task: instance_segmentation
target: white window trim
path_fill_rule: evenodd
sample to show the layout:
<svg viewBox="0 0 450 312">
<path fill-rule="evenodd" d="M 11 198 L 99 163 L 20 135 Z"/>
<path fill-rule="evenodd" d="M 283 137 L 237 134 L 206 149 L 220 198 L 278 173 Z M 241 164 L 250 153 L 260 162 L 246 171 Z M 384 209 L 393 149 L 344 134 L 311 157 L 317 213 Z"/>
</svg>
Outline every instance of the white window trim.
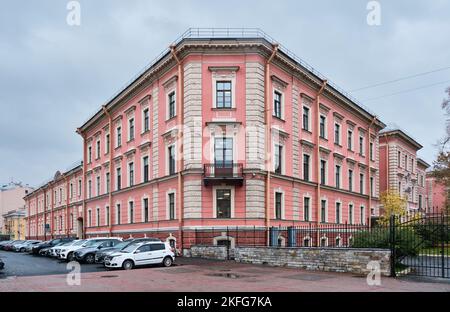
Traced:
<svg viewBox="0 0 450 312">
<path fill-rule="evenodd" d="M 127 140 L 128 142 L 132 140 L 131 135 L 132 134 L 130 130 L 130 121 L 133 120 L 133 139 L 137 138 L 136 137 L 136 120 L 134 115 L 135 114 L 131 115 L 127 118 Z"/>
<path fill-rule="evenodd" d="M 364 173 L 365 172 L 360 172 L 359 179 L 360 180 L 359 183 L 360 188 L 359 190 L 360 194 L 365 195 L 366 193 L 365 187 L 366 177 Z M 362 184 L 361 181 L 361 174 L 362 176 Z M 361 187 L 362 185 L 362 189 Z"/>
<path fill-rule="evenodd" d="M 170 174 L 169 170 L 170 166 L 169 167 L 170 157 L 169 148 L 172 147 L 174 147 L 175 168 L 175 174 L 177 171 L 177 145 L 176 143 L 172 143 L 170 144 L 166 144 L 166 166 L 165 171 L 166 175 L 168 175 Z"/>
<path fill-rule="evenodd" d="M 272 169 L 274 173 L 275 171 L 275 152 L 277 145 L 282 147 L 281 160 L 281 174 L 284 175 L 286 174 L 286 168 L 285 153 L 285 149 L 286 151 L 285 145 L 279 142 L 273 142 L 273 154 Z M 233 153 L 234 155 L 234 152 Z"/>
<path fill-rule="evenodd" d="M 117 225 L 122 224 L 122 213 L 120 213 L 120 221 L 119 218 L 119 210 L 123 209 L 122 208 L 122 204 L 121 201 L 115 203 L 115 224 Z M 119 207 L 120 205 L 120 209 Z"/>
<path fill-rule="evenodd" d="M 328 199 L 324 197 L 322 197 L 320 201 L 320 205 L 321 205 L 322 205 L 322 201 L 325 201 L 325 223 L 328 223 L 328 212 L 329 208 L 328 203 Z M 320 223 L 322 220 L 322 207 L 320 206 Z"/>
<path fill-rule="evenodd" d="M 107 203 L 104 207 L 104 214 L 105 220 L 104 225 L 107 226 L 108 226 L 108 224 L 110 220 L 108 220 L 108 215 L 107 210 L 108 210 L 107 208 L 109 207 L 109 212 L 111 217 L 111 208 L 110 208 Z"/>
<path fill-rule="evenodd" d="M 115 142 L 115 146 L 116 148 L 120 146 L 122 146 L 123 136 L 122 126 L 120 123 L 117 127 L 116 125 L 115 138 L 116 138 Z M 119 146 L 119 127 L 120 129 L 120 133 L 121 137 L 120 144 Z"/>
<path fill-rule="evenodd" d="M 148 173 L 147 171 L 148 176 L 148 180 L 147 182 L 151 180 L 150 173 L 151 173 L 150 166 L 150 156 L 145 154 L 141 156 L 141 182 L 144 183 L 144 158 L 147 157 L 148 161 Z"/>
<path fill-rule="evenodd" d="M 334 169 L 334 180 L 335 184 L 334 187 L 337 188 L 336 177 L 337 170 L 335 169 L 338 167 L 340 168 L 339 183 L 339 188 L 337 189 L 343 189 L 342 178 L 343 180 L 343 166 L 341 165 L 335 164 Z"/>
<path fill-rule="evenodd" d="M 136 207 L 135 202 L 133 198 L 129 198 L 127 201 L 127 216 L 128 224 L 131 224 L 131 207 L 130 203 L 133 203 L 133 216 L 134 218 L 133 223 L 136 223 Z"/>
<path fill-rule="evenodd" d="M 210 138 L 210 143 L 211 141 L 210 148 L 210 157 L 211 163 L 214 163 L 215 157 L 215 141 L 216 139 L 220 139 L 227 138 L 232 139 L 233 143 L 233 163 L 237 162 L 237 145 L 236 133 L 232 134 L 217 134 L 217 136 L 215 132 L 212 132 Z M 234 171 L 238 169 L 236 166 L 233 170 Z M 214 170 L 214 167 L 210 169 Z M 232 173 L 236 174 L 236 171 Z"/>
<path fill-rule="evenodd" d="M 148 123 L 148 130 L 146 131 L 150 131 L 151 127 L 151 123 L 150 110 L 149 105 L 148 105 L 141 108 L 141 134 L 145 133 L 146 132 L 145 127 L 145 111 L 148 110 L 148 116 L 149 114 Z"/>
<path fill-rule="evenodd" d="M 87 156 L 88 160 L 88 164 L 92 163 L 92 144 L 89 144 L 87 150 L 87 154 L 88 154 Z"/>
<path fill-rule="evenodd" d="M 342 125 L 338 122 L 335 121 L 334 123 L 334 127 L 333 138 L 335 144 L 342 146 Z M 339 128 L 338 138 L 338 142 L 336 142 L 335 131 L 336 133 L 336 126 L 340 127 Z"/>
<path fill-rule="evenodd" d="M 359 151 L 361 156 L 365 156 L 365 136 L 361 134 L 359 136 L 358 144 L 358 148 L 359 150 L 360 141 L 361 137 L 363 139 L 362 142 L 362 149 L 363 150 Z"/>
<path fill-rule="evenodd" d="M 354 135 L 353 130 L 349 129 L 347 131 L 347 149 L 351 151 L 354 151 Z M 351 146 L 348 146 L 349 137 L 352 140 L 350 140 L 351 142 Z M 348 134 L 350 133 L 351 135 Z"/>
<path fill-rule="evenodd" d="M 325 118 L 324 129 L 324 137 L 321 138 L 325 139 L 328 139 L 328 126 L 327 117 L 326 115 L 321 113 L 320 116 Z M 320 117 L 319 119 L 319 137 L 320 135 Z"/>
<path fill-rule="evenodd" d="M 171 220 L 170 217 L 169 199 L 169 195 L 172 194 L 174 194 L 174 220 L 178 219 L 177 218 L 177 198 L 176 191 L 173 189 L 171 189 L 166 192 L 166 220 Z"/>
<path fill-rule="evenodd" d="M 166 91 L 166 121 L 167 121 L 177 116 L 177 93 L 176 86 L 174 86 Z M 175 101 L 174 112 L 174 116 L 172 117 L 170 117 L 170 110 L 169 105 L 170 101 L 169 100 L 169 96 L 173 91 L 174 93 Z"/>
<path fill-rule="evenodd" d="M 336 204 L 338 204 L 339 202 L 340 205 L 339 220 L 338 219 L 339 223 L 337 224 L 342 224 L 343 207 L 343 204 L 341 200 L 339 199 L 335 201 L 334 209 L 335 219 L 334 221 L 336 222 Z"/>
<path fill-rule="evenodd" d="M 217 220 L 217 189 L 230 189 L 231 191 L 231 196 L 230 219 L 233 219 L 235 216 L 235 187 L 233 186 L 221 186 L 217 185 L 212 188 L 213 194 L 213 218 Z"/>
<path fill-rule="evenodd" d="M 347 173 L 347 179 L 349 183 L 350 181 L 349 182 L 350 175 L 350 171 L 352 171 L 352 179 L 351 184 L 350 186 L 350 182 L 348 186 L 349 191 L 354 192 L 355 190 L 354 185 L 355 187 L 354 183 L 355 184 L 354 182 L 355 178 L 355 173 L 354 169 L 348 168 Z"/>
<path fill-rule="evenodd" d="M 328 161 L 325 159 L 321 158 L 320 161 L 324 161 L 325 163 L 325 177 L 324 184 L 321 185 L 328 185 Z M 320 168 L 319 166 L 319 170 L 320 172 Z M 321 178 L 320 176 L 319 179 Z M 320 167 L 320 164 L 319 165 Z M 311 178 L 311 175 L 310 176 Z"/>
<path fill-rule="evenodd" d="M 213 100 L 212 107 L 216 109 L 217 107 L 217 97 L 216 99 L 217 93 L 217 82 L 220 81 L 230 81 L 231 83 L 231 109 L 237 108 L 236 107 L 236 102 L 235 97 L 236 99 L 236 94 L 235 90 L 236 82 L 235 74 L 233 72 L 233 76 L 230 75 L 225 77 L 215 77 L 213 74 L 212 83 Z M 221 109 L 228 109 L 226 108 L 218 108 Z"/>
<path fill-rule="evenodd" d="M 309 194 L 305 194 L 303 197 L 302 205 L 303 211 L 303 219 L 302 221 L 308 222 L 312 222 L 312 198 Z M 305 199 L 309 199 L 309 206 L 308 217 L 308 221 L 305 220 Z"/>
<path fill-rule="evenodd" d="M 115 189 L 117 192 L 118 188 L 118 175 L 117 173 L 120 168 L 120 174 L 121 188 L 122 190 L 123 175 L 122 168 L 123 167 L 119 166 L 115 168 L 115 174 L 114 178 L 115 182 L 114 185 L 115 183 Z"/>
<path fill-rule="evenodd" d="M 285 92 L 283 91 L 278 88 L 273 88 L 272 93 L 272 115 L 275 116 L 275 109 L 274 104 L 275 96 L 275 92 L 277 92 L 281 94 L 281 120 L 285 120 Z M 277 116 L 276 118 L 278 118 Z"/>
<path fill-rule="evenodd" d="M 130 164 L 132 164 L 133 170 L 133 186 L 135 185 L 136 185 L 136 168 L 134 160 L 131 160 L 127 162 L 127 186 L 130 187 L 132 186 L 131 184 L 130 173 L 131 172 L 130 168 Z"/>
<path fill-rule="evenodd" d="M 354 223 L 355 217 L 355 206 L 353 202 L 349 202 L 348 207 L 348 223 L 351 225 L 356 224 Z M 350 206 L 352 206 L 352 214 L 350 219 L 350 217 Z"/>
<path fill-rule="evenodd" d="M 101 141 L 99 137 L 96 141 L 95 152 L 96 159 L 99 159 L 101 155 Z"/>
<path fill-rule="evenodd" d="M 96 177 L 96 196 L 100 196 L 101 192 L 101 177 L 102 176 L 98 175 Z"/>
<path fill-rule="evenodd" d="M 282 194 L 281 197 L 281 220 L 285 220 L 285 192 L 280 188 L 276 189 L 275 189 L 273 193 L 274 198 L 273 201 L 273 219 L 276 219 L 276 193 L 278 193 Z"/>
<path fill-rule="evenodd" d="M 312 157 L 310 153 L 303 153 L 302 156 L 301 170 L 302 172 L 302 179 L 304 179 L 304 165 L 305 155 L 309 156 L 309 160 L 308 173 L 309 181 L 311 182 L 313 180 L 312 173 Z M 320 167 L 320 164 L 319 165 Z"/>
<path fill-rule="evenodd" d="M 107 137 L 109 134 L 109 142 L 110 140 L 109 144 L 109 146 L 110 144 L 109 149 L 111 149 L 111 136 L 109 131 L 105 133 L 104 138 L 104 147 L 105 153 L 104 153 L 105 155 L 109 153 L 111 151 L 108 151 L 108 142 Z"/>
<path fill-rule="evenodd" d="M 99 227 L 100 225 L 100 208 L 98 205 L 96 208 L 96 216 L 95 214 L 96 222 L 96 226 Z"/>
<path fill-rule="evenodd" d="M 310 106 L 308 105 L 302 104 L 301 117 L 301 128 L 302 130 L 312 132 L 312 119 L 311 121 L 312 114 L 312 110 Z M 303 123 L 304 110 L 305 106 L 307 108 L 309 112 L 308 121 L 308 125 L 307 129 L 305 129 Z M 318 126 L 320 127 L 320 125 Z M 320 128 L 318 129 L 320 130 Z M 319 134 L 320 136 L 320 133 Z"/>
<path fill-rule="evenodd" d="M 87 224 L 88 227 L 92 227 L 92 209 L 90 208 L 88 208 L 87 212 L 88 210 L 87 219 L 88 217 Z"/>
<path fill-rule="evenodd" d="M 146 222 L 145 219 L 145 213 L 144 200 L 147 199 L 148 207 L 148 221 L 150 221 L 151 220 L 150 215 L 150 200 L 148 195 L 146 194 L 144 194 L 141 199 L 141 220 L 142 222 Z"/>
<path fill-rule="evenodd" d="M 364 205 L 360 205 L 359 210 L 359 215 L 360 215 L 359 217 L 361 218 L 361 208 L 363 211 L 362 215 L 363 219 L 361 220 L 360 220 L 362 225 L 365 225 L 366 223 L 366 209 Z"/>
<path fill-rule="evenodd" d="M 111 175 L 108 170 L 107 172 L 106 170 L 104 178 L 105 184 L 105 194 L 107 194 L 111 191 L 110 188 Z M 109 178 L 110 180 L 108 184 L 108 173 L 109 174 Z"/>
</svg>

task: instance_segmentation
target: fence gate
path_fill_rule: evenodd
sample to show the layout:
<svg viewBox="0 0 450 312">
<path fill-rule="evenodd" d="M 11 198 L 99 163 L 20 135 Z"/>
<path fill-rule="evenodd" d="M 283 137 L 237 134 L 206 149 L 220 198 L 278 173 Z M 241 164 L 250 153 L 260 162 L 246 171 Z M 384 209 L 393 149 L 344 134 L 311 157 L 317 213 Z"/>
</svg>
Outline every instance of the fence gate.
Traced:
<svg viewBox="0 0 450 312">
<path fill-rule="evenodd" d="M 392 269 L 398 276 L 402 273 L 411 275 L 431 277 L 450 278 L 450 268 L 449 245 L 450 241 L 449 220 L 449 216 L 441 214 L 428 214 L 428 215 L 401 217 L 391 219 L 391 231 Z"/>
</svg>

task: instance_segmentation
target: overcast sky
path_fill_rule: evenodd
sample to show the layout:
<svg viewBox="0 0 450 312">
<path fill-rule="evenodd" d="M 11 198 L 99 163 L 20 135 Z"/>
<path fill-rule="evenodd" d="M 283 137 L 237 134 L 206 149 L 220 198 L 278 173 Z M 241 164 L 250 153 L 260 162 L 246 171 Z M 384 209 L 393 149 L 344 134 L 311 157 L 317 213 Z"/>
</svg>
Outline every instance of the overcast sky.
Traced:
<svg viewBox="0 0 450 312">
<path fill-rule="evenodd" d="M 450 66 L 450 2 L 445 0 L 401 1 L 381 1 L 381 26 L 368 26 L 366 0 L 328 1 L 252 1 L 248 0 L 208 1 L 99 1 L 81 0 L 81 26 L 69 26 L 66 21 L 68 0 L 34 1 L 5 0 L 0 5 L 0 183 L 7 183 L 11 178 L 35 186 L 49 178 L 58 170 L 63 170 L 82 157 L 81 139 L 74 131 L 117 90 L 189 27 L 259 27 L 346 90 L 354 90 L 361 87 Z M 393 123 L 405 130 L 425 147 L 418 154 L 431 164 L 436 154 L 435 142 L 443 136 L 445 119 L 440 108 L 445 88 L 450 86 L 450 69 L 395 83 L 352 93 L 388 124 Z M 441 84 L 387 97 L 382 96 L 430 85 Z"/>
</svg>

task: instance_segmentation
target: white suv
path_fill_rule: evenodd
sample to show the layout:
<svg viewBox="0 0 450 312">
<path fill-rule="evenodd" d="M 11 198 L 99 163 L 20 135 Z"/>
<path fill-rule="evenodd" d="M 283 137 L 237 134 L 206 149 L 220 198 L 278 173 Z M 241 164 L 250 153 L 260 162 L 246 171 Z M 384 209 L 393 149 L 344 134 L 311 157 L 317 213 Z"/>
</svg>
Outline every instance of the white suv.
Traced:
<svg viewBox="0 0 450 312">
<path fill-rule="evenodd" d="M 84 248 L 86 244 L 90 241 L 105 239 L 105 237 L 97 237 L 95 238 L 91 238 L 87 239 L 79 240 L 72 245 L 70 246 L 58 246 L 61 247 L 61 248 L 58 255 L 57 254 L 58 259 L 63 260 L 74 261 L 75 259 L 74 252 L 78 250 L 79 249 Z"/>
<path fill-rule="evenodd" d="M 142 243 L 132 244 L 121 250 L 106 257 L 104 264 L 106 268 L 122 268 L 126 270 L 130 270 L 136 266 L 152 264 L 161 264 L 167 267 L 171 266 L 175 260 L 175 256 L 169 243 L 165 242 L 144 242 Z"/>
</svg>

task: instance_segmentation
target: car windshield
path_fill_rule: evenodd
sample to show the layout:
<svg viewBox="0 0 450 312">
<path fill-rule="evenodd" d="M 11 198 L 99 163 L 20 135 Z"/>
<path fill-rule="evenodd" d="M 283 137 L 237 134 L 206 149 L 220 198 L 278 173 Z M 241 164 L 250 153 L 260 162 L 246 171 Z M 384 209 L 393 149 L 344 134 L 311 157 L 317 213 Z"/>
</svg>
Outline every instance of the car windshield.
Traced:
<svg viewBox="0 0 450 312">
<path fill-rule="evenodd" d="M 100 244 L 104 242 L 102 241 L 97 241 L 93 240 L 95 241 L 90 241 L 83 245 L 85 247 L 96 247 L 100 245 Z"/>
<path fill-rule="evenodd" d="M 130 245 L 126 247 L 121 250 L 123 252 L 129 253 L 134 252 L 134 251 L 137 247 L 136 244 L 130 244 Z"/>
<path fill-rule="evenodd" d="M 73 246 L 78 246 L 82 245 L 87 241 L 83 240 L 79 240 L 81 241 L 75 241 L 73 244 Z"/>
<path fill-rule="evenodd" d="M 121 242 L 119 243 L 114 246 L 112 246 L 116 249 L 123 249 L 123 248 L 128 246 L 131 243 L 129 242 Z"/>
</svg>

